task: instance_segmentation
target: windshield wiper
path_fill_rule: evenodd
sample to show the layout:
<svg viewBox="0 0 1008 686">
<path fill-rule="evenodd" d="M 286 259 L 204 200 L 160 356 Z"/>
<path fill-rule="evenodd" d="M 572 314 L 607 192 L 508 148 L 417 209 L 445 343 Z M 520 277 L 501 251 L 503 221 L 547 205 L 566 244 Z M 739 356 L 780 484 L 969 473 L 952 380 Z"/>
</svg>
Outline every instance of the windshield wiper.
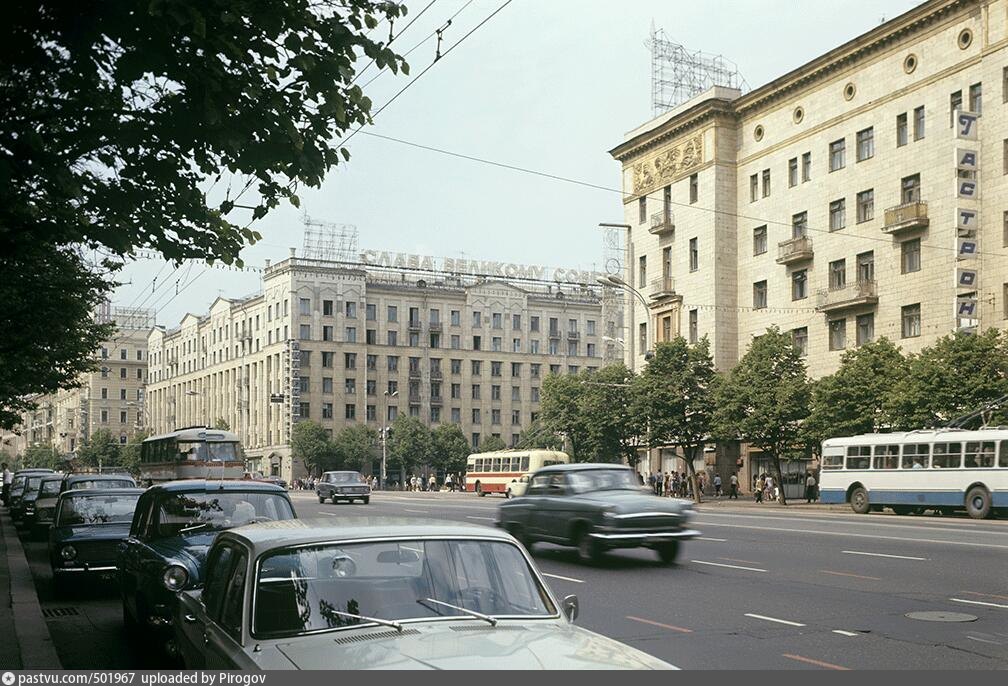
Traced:
<svg viewBox="0 0 1008 686">
<path fill-rule="evenodd" d="M 190 526 L 181 528 L 178 533 L 182 533 L 198 529 L 205 527 L 210 526 L 210 522 L 202 522 Z"/>
<path fill-rule="evenodd" d="M 417 599 L 417 602 L 421 604 L 427 602 L 432 603 L 454 609 L 470 616 L 487 622 L 492 626 L 496 626 L 498 620 L 493 616 L 474 611 L 466 608 L 430 598 Z"/>
<path fill-rule="evenodd" d="M 360 615 L 331 609 L 327 609 L 326 612 L 346 617 L 348 617 L 376 623 L 380 625 L 388 626 L 393 628 L 400 632 L 404 631 L 401 623 L 395 621 Z"/>
</svg>

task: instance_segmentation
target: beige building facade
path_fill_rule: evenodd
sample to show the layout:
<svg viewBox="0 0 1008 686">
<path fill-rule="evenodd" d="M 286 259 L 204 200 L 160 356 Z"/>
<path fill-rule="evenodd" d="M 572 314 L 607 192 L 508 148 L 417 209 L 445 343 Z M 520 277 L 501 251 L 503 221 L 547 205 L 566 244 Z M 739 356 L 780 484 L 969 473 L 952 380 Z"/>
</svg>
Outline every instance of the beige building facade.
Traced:
<svg viewBox="0 0 1008 686">
<path fill-rule="evenodd" d="M 289 444 L 292 426 L 303 418 L 317 421 L 332 434 L 347 424 L 364 423 L 378 430 L 404 412 L 431 426 L 443 423 L 458 424 L 474 446 L 494 435 L 511 445 L 538 416 L 541 383 L 548 373 L 570 373 L 601 366 L 603 327 L 599 289 L 592 285 L 468 275 L 416 267 L 356 265 L 293 257 L 264 268 L 262 294 L 239 300 L 218 299 L 204 316 L 187 315 L 175 330 L 154 329 L 149 336 L 150 378 L 147 395 L 152 426 L 158 434 L 183 426 L 215 424 L 221 419 L 240 436 L 252 469 L 292 479 L 305 475 L 304 465 L 293 461 Z"/>
<path fill-rule="evenodd" d="M 628 242 L 627 279 L 651 299 L 648 308 L 630 298 L 626 303 L 634 345 L 627 353 L 629 363 L 639 368 L 648 345 L 680 334 L 692 341 L 707 335 L 718 368 L 730 369 L 745 351 L 751 339 L 773 325 L 792 334 L 814 378 L 836 371 L 843 351 L 884 335 L 910 353 L 957 329 L 1003 327 L 1008 313 L 1008 186 L 1008 3 L 1003 0 L 931 0 L 748 94 L 717 87 L 634 130 L 610 153 L 622 163 Z M 967 133 L 956 117 L 964 112 L 978 115 Z"/>
</svg>

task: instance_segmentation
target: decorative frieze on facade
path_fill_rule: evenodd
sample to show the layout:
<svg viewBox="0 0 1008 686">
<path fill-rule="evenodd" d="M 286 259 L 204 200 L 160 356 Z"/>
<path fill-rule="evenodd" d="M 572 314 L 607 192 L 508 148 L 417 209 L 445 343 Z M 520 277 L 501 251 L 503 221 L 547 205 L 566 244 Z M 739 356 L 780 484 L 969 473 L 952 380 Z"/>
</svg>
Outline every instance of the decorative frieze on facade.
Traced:
<svg viewBox="0 0 1008 686">
<path fill-rule="evenodd" d="M 680 140 L 656 154 L 633 165 L 633 195 L 646 194 L 657 188 L 669 184 L 690 173 L 702 164 L 704 157 L 704 143 L 702 134 L 697 134 L 684 140 Z"/>
</svg>

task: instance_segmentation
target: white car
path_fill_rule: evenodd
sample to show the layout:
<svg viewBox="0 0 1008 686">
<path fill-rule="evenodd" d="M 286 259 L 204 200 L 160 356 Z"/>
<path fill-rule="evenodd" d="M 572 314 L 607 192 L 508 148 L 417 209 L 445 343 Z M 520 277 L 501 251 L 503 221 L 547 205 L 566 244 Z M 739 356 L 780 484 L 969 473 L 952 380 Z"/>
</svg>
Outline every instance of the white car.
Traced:
<svg viewBox="0 0 1008 686">
<path fill-rule="evenodd" d="M 505 489 L 505 497 L 508 498 L 519 497 L 524 495 L 527 489 L 530 476 L 529 474 L 525 474 L 519 479 L 512 480 Z"/>
</svg>

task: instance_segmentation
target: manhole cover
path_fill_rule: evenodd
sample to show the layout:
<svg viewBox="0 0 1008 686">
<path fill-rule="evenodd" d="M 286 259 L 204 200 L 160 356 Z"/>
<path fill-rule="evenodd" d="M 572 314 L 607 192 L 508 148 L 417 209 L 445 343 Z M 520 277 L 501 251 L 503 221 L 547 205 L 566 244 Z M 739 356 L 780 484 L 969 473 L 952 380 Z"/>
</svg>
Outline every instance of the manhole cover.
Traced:
<svg viewBox="0 0 1008 686">
<path fill-rule="evenodd" d="M 908 618 L 924 621 L 943 622 L 971 622 L 977 620 L 977 616 L 963 613 L 939 611 L 923 611 L 921 612 L 912 612 L 905 615 Z"/>
<path fill-rule="evenodd" d="M 44 617 L 49 618 L 72 616 L 76 616 L 79 614 L 77 608 L 73 607 L 57 607 L 55 608 L 47 608 L 43 609 L 43 613 Z"/>
</svg>

